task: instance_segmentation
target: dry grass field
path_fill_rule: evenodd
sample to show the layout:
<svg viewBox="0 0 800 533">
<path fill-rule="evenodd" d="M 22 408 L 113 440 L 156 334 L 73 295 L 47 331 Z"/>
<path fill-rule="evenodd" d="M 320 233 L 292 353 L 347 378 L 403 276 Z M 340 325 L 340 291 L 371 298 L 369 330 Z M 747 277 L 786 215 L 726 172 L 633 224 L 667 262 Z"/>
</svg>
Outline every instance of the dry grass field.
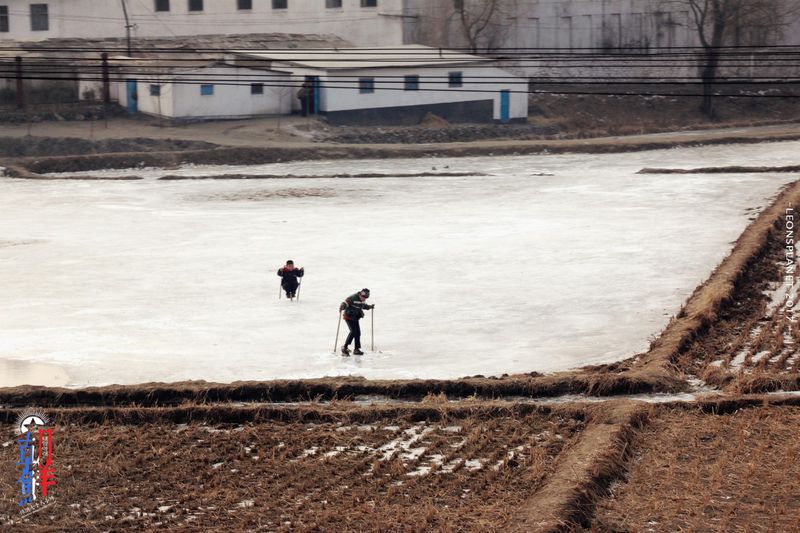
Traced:
<svg viewBox="0 0 800 533">
<path fill-rule="evenodd" d="M 625 481 L 612 486 L 610 495 L 598 503 L 592 530 L 600 532 L 701 531 L 726 533 L 741 532 L 800 532 L 800 486 L 797 482 L 800 477 L 800 442 L 796 439 L 800 426 L 800 408 L 796 406 L 769 406 L 738 409 L 728 414 L 717 414 L 690 407 L 669 408 L 658 411 L 632 441 L 633 452 Z"/>
<path fill-rule="evenodd" d="M 187 530 L 352 531 L 497 531 L 507 524 L 530 494 L 535 492 L 552 472 L 560 456 L 573 447 L 588 423 L 585 411 L 570 409 L 552 411 L 526 406 L 488 406 L 482 402 L 456 408 L 443 404 L 382 412 L 377 408 L 344 404 L 307 410 L 283 408 L 281 418 L 236 424 L 208 424 L 201 421 L 169 422 L 161 409 L 150 409 L 151 422 L 141 424 L 82 422 L 76 411 L 57 411 L 57 503 L 24 520 L 31 530 L 47 531 L 52 527 L 72 531 L 183 529 Z M 0 517 L 7 523 L 15 514 L 17 445 L 8 440 L 0 450 L 0 463 L 10 466 L 0 473 Z M 257 412 L 245 406 L 246 415 L 257 420 Z M 3 435 L 11 434 L 11 426 L 3 425 Z"/>
</svg>

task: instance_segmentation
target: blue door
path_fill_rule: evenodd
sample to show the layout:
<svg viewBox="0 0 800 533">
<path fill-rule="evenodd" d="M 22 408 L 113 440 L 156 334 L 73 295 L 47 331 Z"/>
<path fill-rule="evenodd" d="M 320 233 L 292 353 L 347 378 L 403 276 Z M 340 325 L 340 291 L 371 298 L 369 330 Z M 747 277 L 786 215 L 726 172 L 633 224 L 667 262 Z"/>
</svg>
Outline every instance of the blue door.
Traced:
<svg viewBox="0 0 800 533">
<path fill-rule="evenodd" d="M 313 96 L 311 114 L 318 114 L 320 107 L 320 80 L 319 76 L 313 76 L 312 78 Z"/>
<path fill-rule="evenodd" d="M 510 90 L 502 90 L 500 94 L 500 121 L 503 123 L 508 123 L 510 119 Z"/>
<path fill-rule="evenodd" d="M 132 114 L 138 113 L 138 103 L 137 80 L 130 80 L 126 80 L 126 91 L 127 111 Z"/>
</svg>

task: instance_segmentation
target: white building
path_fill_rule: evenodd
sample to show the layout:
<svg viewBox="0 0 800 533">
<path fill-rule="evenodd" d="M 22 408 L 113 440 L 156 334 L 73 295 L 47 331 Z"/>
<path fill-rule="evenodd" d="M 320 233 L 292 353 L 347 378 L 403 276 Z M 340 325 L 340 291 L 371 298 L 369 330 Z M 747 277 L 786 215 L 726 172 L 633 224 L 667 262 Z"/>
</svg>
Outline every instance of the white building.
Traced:
<svg viewBox="0 0 800 533">
<path fill-rule="evenodd" d="M 498 0 L 496 11 L 479 13 L 483 4 L 478 0 L 443 1 L 439 0 L 411 0 L 405 11 L 413 27 L 412 42 L 453 47 L 468 46 L 464 27 L 455 7 L 460 2 L 467 2 L 469 21 L 477 21 L 481 30 L 477 37 L 479 48 L 511 47 L 516 48 L 571 50 L 640 49 L 699 46 L 700 43 L 688 0 Z M 727 44 L 756 46 L 777 44 L 800 45 L 800 18 L 794 12 L 777 25 L 760 27 L 744 22 L 741 28 L 729 27 Z M 776 5 L 789 6 L 797 0 L 776 0 Z"/>
<path fill-rule="evenodd" d="M 214 63 L 190 68 L 174 69 L 156 74 L 147 64 L 158 67 L 159 61 L 147 61 L 135 60 L 136 66 L 125 66 L 126 79 L 118 81 L 115 93 L 120 104 L 131 112 L 182 120 L 230 119 L 274 115 L 287 115 L 291 113 L 295 89 L 289 73 L 271 70 L 254 70 L 221 63 Z M 140 75 L 135 75 L 137 68 Z"/>
<path fill-rule="evenodd" d="M 453 122 L 513 122 L 526 121 L 528 112 L 527 81 L 500 68 L 494 59 L 417 45 L 409 45 L 404 47 L 300 51 L 242 51 L 236 53 L 235 64 L 255 68 L 269 68 L 281 71 L 290 71 L 296 78 L 308 80 L 313 85 L 312 110 L 325 116 L 331 124 L 417 124 L 429 112 Z"/>
<path fill-rule="evenodd" d="M 469 31 L 479 51 L 508 49 L 523 56 L 516 61 L 518 71 L 534 77 L 553 74 L 567 78 L 578 76 L 642 77 L 657 76 L 691 77 L 697 74 L 697 58 L 689 56 L 690 49 L 661 61 L 649 60 L 647 56 L 668 55 L 671 48 L 700 47 L 698 31 L 688 0 L 499 0 L 494 11 L 482 11 L 482 0 L 411 0 L 408 9 L 411 41 L 434 46 L 457 48 L 470 46 Z M 729 24 L 725 45 L 744 46 L 800 45 L 800 18 L 796 13 L 786 14 L 787 7 L 799 4 L 798 0 L 774 0 L 783 6 L 783 19 L 778 24 Z M 726 74 L 736 76 L 779 76 L 785 73 L 785 62 L 780 59 L 765 63 L 755 54 L 749 58 L 722 61 L 721 67 Z M 467 21 L 473 23 L 467 30 L 455 8 L 460 2 L 469 7 Z M 610 59 L 594 58 L 606 54 Z M 751 65 L 760 67 L 756 74 Z M 631 59 L 630 54 L 642 54 Z"/>
<path fill-rule="evenodd" d="M 0 0 L 0 40 L 6 39 L 22 41 L 61 38 L 68 39 L 79 38 L 94 39 L 126 36 L 126 26 L 130 31 L 132 39 L 183 36 L 253 34 L 262 33 L 327 34 L 338 35 L 359 46 L 402 44 L 405 0 Z"/>
</svg>

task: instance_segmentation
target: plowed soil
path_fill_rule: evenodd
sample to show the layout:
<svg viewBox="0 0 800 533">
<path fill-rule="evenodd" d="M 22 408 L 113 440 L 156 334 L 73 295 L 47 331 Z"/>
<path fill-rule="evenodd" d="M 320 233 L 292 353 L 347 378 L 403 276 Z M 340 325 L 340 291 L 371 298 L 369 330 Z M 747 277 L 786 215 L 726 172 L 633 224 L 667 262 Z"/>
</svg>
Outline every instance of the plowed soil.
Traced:
<svg viewBox="0 0 800 533">
<path fill-rule="evenodd" d="M 696 409 L 679 408 L 670 410 L 655 419 L 633 439 L 633 456 L 626 481 L 612 487 L 612 495 L 598 504 L 592 531 L 602 532 L 661 532 L 694 531 L 729 533 L 738 532 L 800 532 L 800 462 L 800 442 L 797 437 L 800 426 L 800 407 L 773 407 L 743 409 L 727 415 L 716 415 Z"/>
<path fill-rule="evenodd" d="M 17 444 L 8 439 L 0 449 L 0 522 L 31 531 L 156 530 L 383 531 L 498 531 L 516 514 L 519 505 L 544 482 L 561 455 L 575 444 L 586 424 L 580 412 L 550 413 L 529 408 L 526 413 L 505 409 L 450 412 L 446 405 L 433 416 L 422 416 L 412 409 L 397 416 L 375 418 L 366 410 L 327 410 L 327 421 L 280 420 L 231 424 L 153 422 L 144 424 L 78 423 L 67 413 L 56 424 L 57 503 L 20 521 L 16 507 L 17 491 L 14 463 L 18 455 Z M 11 425 L 2 425 L 2 435 L 11 435 Z"/>
</svg>

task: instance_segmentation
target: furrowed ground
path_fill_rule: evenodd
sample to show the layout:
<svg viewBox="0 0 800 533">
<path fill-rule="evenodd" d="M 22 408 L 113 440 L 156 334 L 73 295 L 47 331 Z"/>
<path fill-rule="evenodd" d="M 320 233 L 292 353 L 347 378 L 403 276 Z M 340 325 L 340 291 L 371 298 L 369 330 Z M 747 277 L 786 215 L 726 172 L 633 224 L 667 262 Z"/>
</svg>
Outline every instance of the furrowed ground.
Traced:
<svg viewBox="0 0 800 533">
<path fill-rule="evenodd" d="M 344 407 L 321 408 L 301 413 L 298 409 L 283 408 L 283 420 L 267 420 L 238 424 L 174 423 L 160 418 L 165 410 L 149 410 L 153 420 L 142 424 L 86 422 L 74 411 L 60 411 L 55 439 L 58 447 L 58 503 L 22 521 L 32 530 L 150 530 L 160 528 L 196 530 L 215 529 L 297 531 L 329 530 L 348 531 L 399 530 L 498 531 L 550 474 L 559 456 L 575 445 L 586 425 L 584 412 L 576 410 L 547 411 L 530 406 L 453 409 L 444 404 L 440 407 L 392 411 L 389 417 L 372 408 Z M 0 449 L 1 464 L 9 465 L 0 476 L 0 515 L 5 523 L 15 518 L 17 489 L 14 467 L 18 452 L 15 442 L 7 440 Z M 3 425 L 3 434 L 11 434 L 11 426 Z"/>
<path fill-rule="evenodd" d="M 610 496 L 598 504 L 592 530 L 600 532 L 693 531 L 738 532 L 800 532 L 800 486 L 797 482 L 800 477 L 800 441 L 796 439 L 800 425 L 800 408 L 795 406 L 769 406 L 738 409 L 729 414 L 718 414 L 691 407 L 668 408 L 651 417 L 650 423 L 632 439 L 633 452 L 625 481 L 612 487 Z"/>
</svg>

